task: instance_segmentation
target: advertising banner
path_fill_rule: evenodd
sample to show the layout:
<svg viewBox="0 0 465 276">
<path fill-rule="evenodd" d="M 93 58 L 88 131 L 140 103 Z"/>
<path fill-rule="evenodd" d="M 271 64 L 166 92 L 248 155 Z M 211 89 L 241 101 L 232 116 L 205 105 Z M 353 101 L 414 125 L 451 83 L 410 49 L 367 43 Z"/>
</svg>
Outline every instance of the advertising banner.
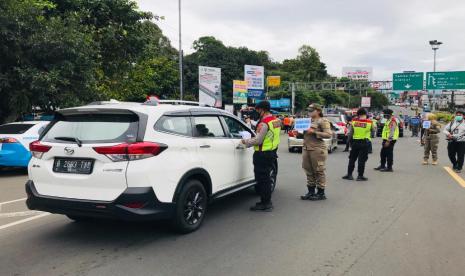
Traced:
<svg viewBox="0 0 465 276">
<path fill-rule="evenodd" d="M 215 107 L 222 107 L 221 79 L 221 69 L 219 68 L 199 66 L 199 103 Z"/>
<path fill-rule="evenodd" d="M 233 103 L 236 104 L 246 104 L 247 102 L 248 93 L 247 86 L 247 81 L 233 80 Z"/>
<path fill-rule="evenodd" d="M 343 69 L 342 76 L 348 78 L 352 80 L 360 80 L 371 81 L 372 79 L 373 72 L 373 68 L 371 67 L 343 67 Z"/>
<path fill-rule="evenodd" d="M 267 79 L 267 86 L 270 87 L 279 87 L 281 84 L 281 77 L 279 76 L 268 76 Z"/>
<path fill-rule="evenodd" d="M 288 98 L 280 98 L 282 99 L 272 100 L 267 100 L 270 102 L 271 108 L 290 108 L 291 106 L 291 100 Z M 257 100 L 256 103 L 258 103 L 262 101 L 263 100 Z"/>
<path fill-rule="evenodd" d="M 362 97 L 361 100 L 361 107 L 371 107 L 371 97 Z"/>
<path fill-rule="evenodd" d="M 248 95 L 248 97 L 255 98 L 264 98 L 264 90 L 265 86 L 264 81 L 264 66 L 246 65 L 244 67 L 244 79 L 247 83 Z"/>
</svg>

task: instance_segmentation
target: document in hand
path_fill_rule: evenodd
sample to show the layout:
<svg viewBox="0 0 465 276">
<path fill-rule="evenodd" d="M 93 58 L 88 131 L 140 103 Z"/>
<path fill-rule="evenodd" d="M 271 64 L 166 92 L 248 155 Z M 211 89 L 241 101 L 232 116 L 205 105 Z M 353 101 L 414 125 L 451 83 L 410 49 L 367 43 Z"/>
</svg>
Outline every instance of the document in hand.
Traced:
<svg viewBox="0 0 465 276">
<path fill-rule="evenodd" d="M 430 129 L 431 127 L 431 121 L 423 121 L 423 128 L 426 129 Z"/>
<path fill-rule="evenodd" d="M 295 124 L 294 129 L 301 133 L 305 132 L 307 130 L 311 127 L 311 118 L 299 118 L 295 120 Z"/>
<path fill-rule="evenodd" d="M 244 140 L 249 139 L 252 137 L 251 133 L 247 131 L 241 131 L 240 134 Z"/>
</svg>

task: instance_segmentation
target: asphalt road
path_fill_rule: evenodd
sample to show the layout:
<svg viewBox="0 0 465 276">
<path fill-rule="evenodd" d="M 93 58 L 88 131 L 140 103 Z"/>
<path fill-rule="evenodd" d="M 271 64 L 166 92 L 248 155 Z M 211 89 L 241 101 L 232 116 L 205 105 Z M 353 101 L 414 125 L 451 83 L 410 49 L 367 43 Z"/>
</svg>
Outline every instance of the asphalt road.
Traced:
<svg viewBox="0 0 465 276">
<path fill-rule="evenodd" d="M 305 177 L 301 169 L 301 155 L 288 153 L 284 143 L 280 150 L 280 170 L 277 189 L 274 194 L 275 211 L 271 213 L 252 213 L 247 210 L 257 199 L 251 190 L 244 191 L 219 201 L 210 206 L 205 223 L 199 231 L 188 235 L 174 235 L 166 223 L 137 224 L 121 222 L 99 222 L 88 224 L 75 223 L 60 215 L 45 215 L 36 219 L 37 213 L 19 213 L 27 210 L 22 201 L 0 205 L 0 275 L 236 275 L 464 275 L 465 267 L 465 189 L 442 168 L 449 165 L 446 159 L 444 142 L 440 147 L 440 166 L 421 166 L 422 150 L 415 138 L 402 138 L 396 146 L 395 173 L 379 173 L 372 170 L 378 164 L 379 140 L 374 143 L 374 154 L 370 156 L 367 173 L 368 183 L 346 182 L 341 179 L 346 169 L 348 155 L 339 149 L 329 157 L 327 168 L 329 182 L 327 192 L 328 200 L 321 202 L 300 201 L 299 197 L 305 190 Z M 23 185 L 27 178 L 25 171 L 0 172 L 0 202 L 24 198 Z M 4 217 L 14 212 L 15 217 Z M 20 222 L 29 218 L 36 218 L 26 222 Z"/>
</svg>

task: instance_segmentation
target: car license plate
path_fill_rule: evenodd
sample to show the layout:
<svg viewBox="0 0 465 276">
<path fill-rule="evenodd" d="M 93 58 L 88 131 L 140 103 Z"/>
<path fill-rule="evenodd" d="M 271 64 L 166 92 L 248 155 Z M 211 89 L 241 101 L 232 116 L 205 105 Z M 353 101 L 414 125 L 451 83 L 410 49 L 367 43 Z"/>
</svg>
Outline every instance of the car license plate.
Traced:
<svg viewBox="0 0 465 276">
<path fill-rule="evenodd" d="M 56 172 L 60 173 L 83 174 L 91 174 L 92 172 L 94 160 L 88 159 L 74 159 L 56 158 L 54 162 L 53 171 Z"/>
</svg>

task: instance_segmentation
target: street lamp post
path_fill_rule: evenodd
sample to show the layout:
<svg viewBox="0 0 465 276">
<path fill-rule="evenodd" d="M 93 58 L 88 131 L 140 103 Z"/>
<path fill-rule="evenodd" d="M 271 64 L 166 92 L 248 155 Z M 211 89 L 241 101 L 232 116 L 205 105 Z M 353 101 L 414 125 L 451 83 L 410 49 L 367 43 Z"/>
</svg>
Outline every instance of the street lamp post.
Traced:
<svg viewBox="0 0 465 276">
<path fill-rule="evenodd" d="M 441 42 L 436 40 L 433 40 L 429 41 L 429 43 L 431 46 L 434 53 L 433 70 L 433 72 L 436 72 L 436 57 L 437 53 L 436 53 L 439 48 L 440 45 L 444 43 Z M 434 89 L 433 91 L 433 95 L 435 99 L 435 105 L 436 103 L 436 93 Z M 435 106 L 431 107 L 434 109 L 435 109 Z"/>
<path fill-rule="evenodd" d="M 181 0 L 178 0 L 179 16 L 179 67 L 180 87 L 180 99 L 183 100 L 183 55 L 182 44 L 181 25 Z"/>
</svg>

